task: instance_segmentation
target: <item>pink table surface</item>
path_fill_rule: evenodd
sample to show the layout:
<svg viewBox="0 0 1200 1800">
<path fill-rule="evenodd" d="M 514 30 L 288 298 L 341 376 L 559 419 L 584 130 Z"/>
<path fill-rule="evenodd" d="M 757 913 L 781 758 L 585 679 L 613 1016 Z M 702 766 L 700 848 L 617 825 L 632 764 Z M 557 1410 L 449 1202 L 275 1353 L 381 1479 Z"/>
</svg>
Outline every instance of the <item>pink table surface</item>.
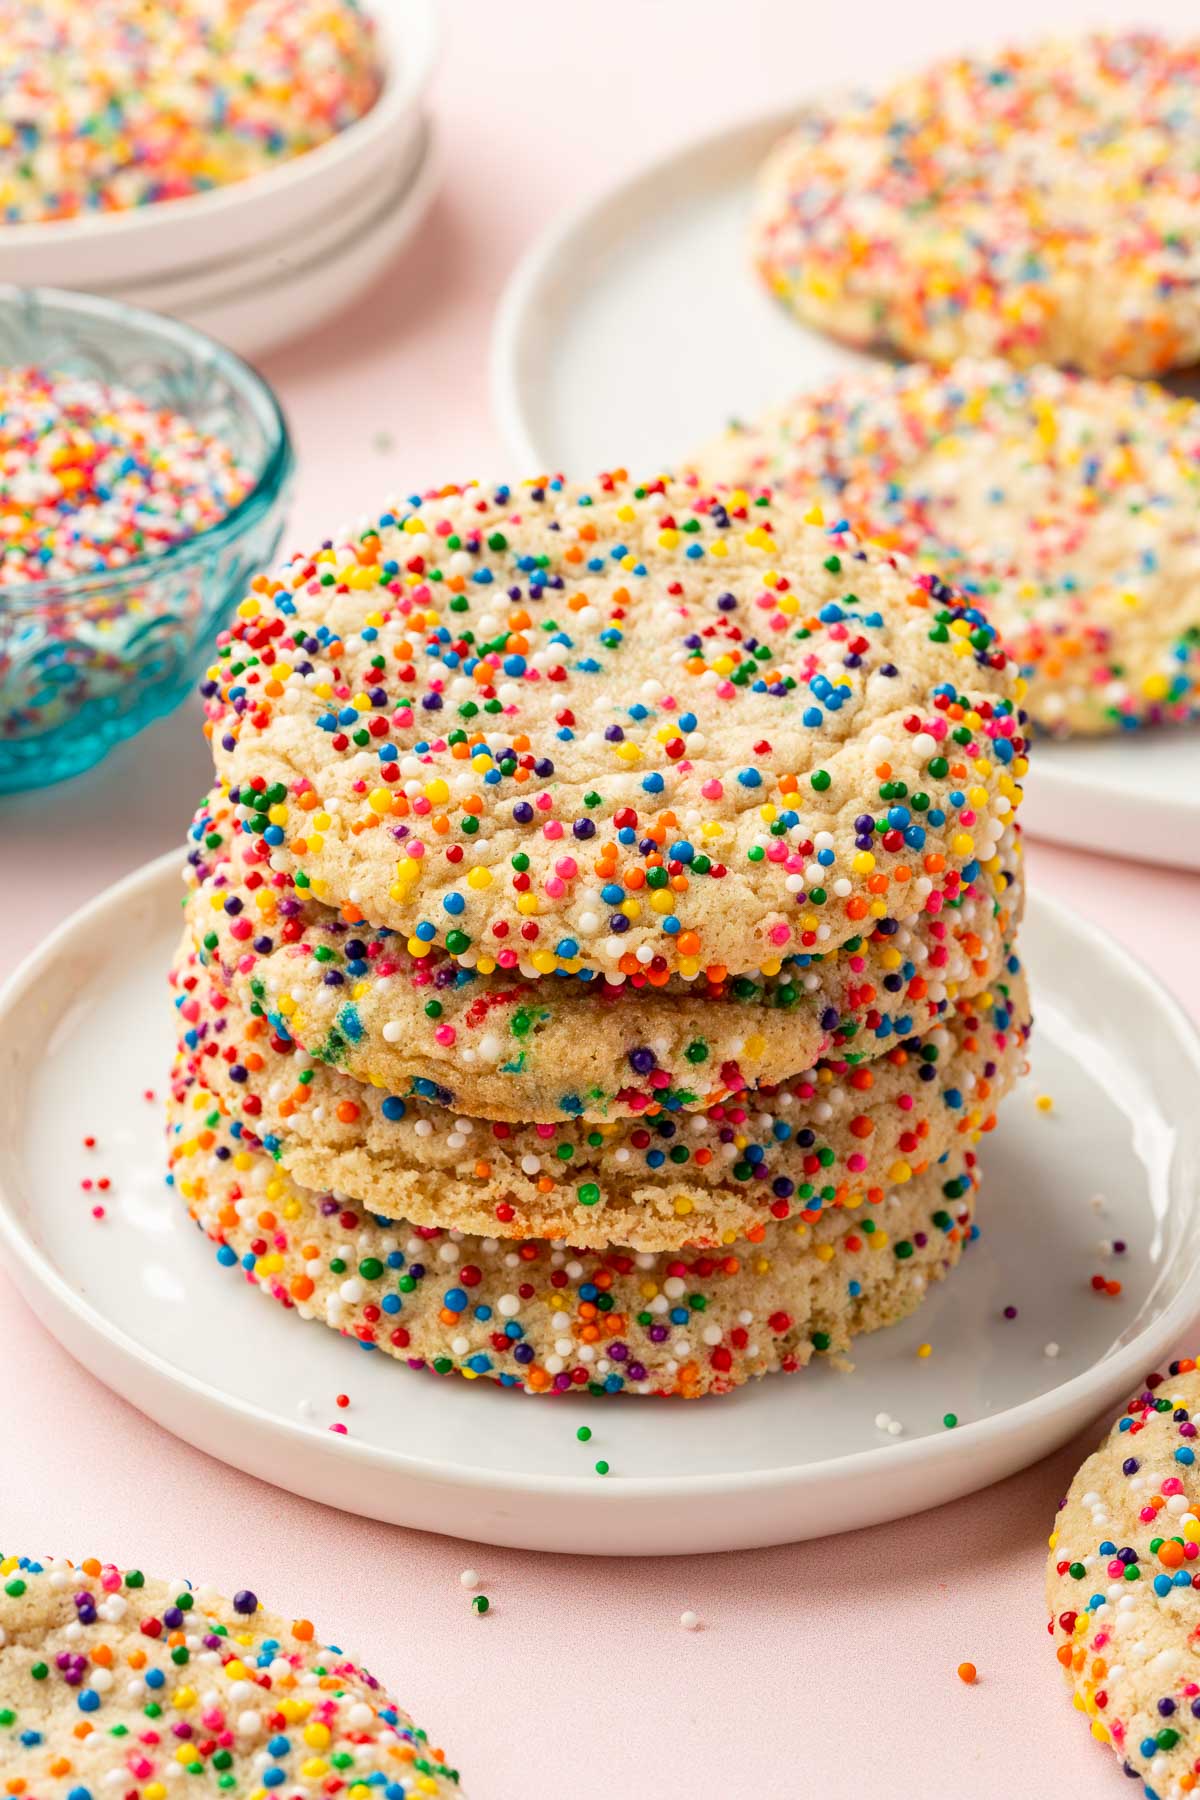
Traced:
<svg viewBox="0 0 1200 1800">
<path fill-rule="evenodd" d="M 290 1616 L 305 1615 L 376 1668 L 463 1769 L 474 1800 L 531 1796 L 855 1800 L 867 1793 L 950 1800 L 1132 1791 L 1068 1706 L 1044 1631 L 1041 1564 L 1055 1505 L 1088 1439 L 981 1495 L 881 1530 L 771 1551 L 692 1560 L 601 1562 L 499 1551 L 377 1525 L 288 1496 L 193 1451 L 110 1394 L 57 1347 L 0 1277 L 0 1549 L 103 1557 L 255 1591 Z M 848 31 L 849 10 L 767 0 L 624 0 L 608 5 L 527 0 L 509 10 L 458 0 L 435 97 L 445 188 L 418 242 L 354 311 L 266 363 L 293 420 L 302 464 L 290 542 L 308 541 L 413 484 L 505 472 L 504 452 L 487 411 L 486 361 L 491 311 L 515 256 L 565 206 L 672 141 L 831 80 L 883 73 L 959 42 L 961 9 L 933 0 L 888 9 Z M 207 775 L 196 710 L 189 706 L 76 784 L 0 804 L 0 974 L 74 907 L 138 864 L 177 843 Z M 1036 845 L 1030 849 L 1033 880 L 1130 944 L 1199 1017 L 1200 973 L 1194 949 L 1200 879 Z M 1124 6 L 1059 0 L 1054 24 L 1124 16 Z M 480 1569 L 494 1609 L 474 1617 L 457 1575 L 468 1564 Z M 1044 23 L 1039 0 L 1011 0 L 1004 13 L 1014 31 Z M 1168 25 L 1188 18 L 1183 0 L 1153 14 Z M 969 1689 L 954 1674 L 967 1657 L 982 1677 Z M 680 1630 L 683 1609 L 701 1614 L 703 1630 Z"/>
</svg>

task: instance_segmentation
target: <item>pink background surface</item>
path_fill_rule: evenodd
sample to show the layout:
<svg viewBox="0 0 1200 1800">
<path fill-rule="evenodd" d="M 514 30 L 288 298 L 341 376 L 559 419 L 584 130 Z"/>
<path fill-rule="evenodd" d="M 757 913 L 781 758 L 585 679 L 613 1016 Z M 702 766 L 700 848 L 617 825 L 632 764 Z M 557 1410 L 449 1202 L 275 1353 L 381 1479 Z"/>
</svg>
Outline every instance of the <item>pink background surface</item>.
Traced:
<svg viewBox="0 0 1200 1800">
<path fill-rule="evenodd" d="M 630 1795 L 847 1800 L 872 1792 L 931 1800 L 1132 1791 L 1068 1706 L 1045 1634 L 1041 1590 L 1046 1534 L 1083 1442 L 984 1494 L 884 1529 L 774 1551 L 677 1561 L 598 1562 L 499 1551 L 380 1526 L 290 1497 L 194 1452 L 107 1392 L 51 1341 L 0 1276 L 0 1548 L 105 1558 L 255 1591 L 363 1655 L 463 1770 L 472 1800 L 551 1795 L 594 1800 Z M 511 473 L 488 413 L 486 369 L 490 313 L 517 254 L 558 212 L 655 152 L 711 125 L 780 103 L 824 81 L 885 73 L 960 41 L 962 10 L 942 3 L 812 10 L 806 0 L 522 2 L 508 9 L 457 0 L 435 98 L 445 176 L 443 193 L 419 239 L 365 301 L 320 333 L 266 363 L 291 416 L 303 465 L 288 543 L 307 542 L 415 483 Z M 78 903 L 179 840 L 208 768 L 195 710 L 187 707 L 76 784 L 0 804 L 0 975 Z M 1131 945 L 1200 1018 L 1195 935 L 1200 879 L 1034 844 L 1032 878 Z M 456 1578 L 465 1565 L 479 1568 L 494 1611 L 478 1620 Z M 1058 1 L 1055 24 L 1124 17 L 1123 7 Z M 1037 0 L 1013 0 L 1003 9 L 1009 30 L 1036 29 L 1045 19 Z M 1184 0 L 1140 11 L 1167 25 L 1187 20 Z M 969 1690 L 954 1675 L 964 1657 L 978 1664 L 981 1681 Z M 705 1620 L 693 1635 L 677 1624 L 687 1607 Z"/>
</svg>

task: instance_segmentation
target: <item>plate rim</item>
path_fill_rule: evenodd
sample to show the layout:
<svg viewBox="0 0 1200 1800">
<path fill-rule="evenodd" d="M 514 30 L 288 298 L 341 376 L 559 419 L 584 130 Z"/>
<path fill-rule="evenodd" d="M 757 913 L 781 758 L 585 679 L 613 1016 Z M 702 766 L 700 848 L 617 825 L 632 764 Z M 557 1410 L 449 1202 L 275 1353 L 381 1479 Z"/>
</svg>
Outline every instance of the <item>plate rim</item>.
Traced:
<svg viewBox="0 0 1200 1800">
<path fill-rule="evenodd" d="M 573 1499 L 586 1495 L 588 1510 L 613 1515 L 637 1500 L 700 1502 L 789 1492 L 801 1498 L 809 1488 L 871 1479 L 881 1473 L 961 1461 L 1034 1423 L 1046 1426 L 1055 1415 L 1081 1410 L 1094 1398 L 1098 1414 L 1107 1391 L 1137 1382 L 1197 1315 L 1186 1283 L 1127 1344 L 1113 1348 L 1092 1366 L 1047 1391 L 939 1437 L 932 1435 L 782 1468 L 624 1477 L 610 1486 L 585 1475 L 492 1470 L 474 1464 L 442 1462 L 358 1440 L 336 1440 L 336 1456 L 313 1428 L 213 1386 L 134 1338 L 72 1288 L 23 1223 L 9 1179 L 19 1153 L 12 1143 L 0 1147 L 0 1240 L 18 1267 L 9 1271 L 26 1301 L 39 1288 L 87 1334 L 192 1402 L 222 1411 L 233 1424 L 265 1429 L 294 1449 L 317 1454 L 322 1462 L 382 1472 L 416 1485 L 512 1498 Z M 182 851 L 171 850 L 128 874 L 76 910 L 25 957 L 0 988 L 0 1028 L 19 1023 L 22 1006 L 77 932 L 94 928 L 113 911 L 139 899 L 158 906 L 182 869 Z M 1200 1076 L 1200 1029 L 1174 995 L 1133 952 L 1063 901 L 1034 893 L 1029 902 L 1089 945 L 1119 952 L 1141 984 L 1174 1019 L 1184 1048 Z M 64 1343 L 51 1321 L 41 1320 Z"/>
</svg>

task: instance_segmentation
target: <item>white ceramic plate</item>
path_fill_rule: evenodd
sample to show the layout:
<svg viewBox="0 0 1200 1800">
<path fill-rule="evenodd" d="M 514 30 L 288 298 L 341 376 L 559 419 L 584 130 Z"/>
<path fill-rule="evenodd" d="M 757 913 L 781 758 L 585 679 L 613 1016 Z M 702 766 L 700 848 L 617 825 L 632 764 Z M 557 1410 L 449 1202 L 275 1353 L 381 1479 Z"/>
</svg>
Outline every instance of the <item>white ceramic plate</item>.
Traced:
<svg viewBox="0 0 1200 1800">
<path fill-rule="evenodd" d="M 355 207 L 347 210 L 353 222 L 335 236 L 329 233 L 319 250 L 298 261 L 282 259 L 273 267 L 270 256 L 253 258 L 248 277 L 230 276 L 225 286 L 203 279 L 173 288 L 169 304 L 149 293 L 147 303 L 186 321 L 249 358 L 260 356 L 317 327 L 353 303 L 371 285 L 419 228 L 436 194 L 439 177 L 437 153 L 430 125 L 424 124 L 415 170 L 405 162 L 398 179 L 379 189 L 373 208 L 362 218 Z"/>
<path fill-rule="evenodd" d="M 412 133 L 434 65 L 439 31 L 436 0 L 373 0 L 385 81 L 376 105 L 358 121 L 314 149 L 244 181 L 160 205 L 78 219 L 0 226 L 0 263 L 6 282 L 108 291 L 148 279 L 163 278 L 259 250 L 266 241 L 303 240 L 313 219 L 386 176 Z"/>
<path fill-rule="evenodd" d="M 1164 992 L 1114 944 L 1049 902 L 1033 899 L 1023 941 L 1038 1001 L 1034 1072 L 983 1151 L 982 1238 L 912 1320 L 862 1341 L 852 1375 L 822 1365 L 705 1402 L 541 1397 L 410 1371 L 244 1291 L 165 1185 L 162 1113 L 143 1091 L 162 1091 L 173 1038 L 165 972 L 179 929 L 178 859 L 169 855 L 132 876 L 79 913 L 21 968 L 0 999 L 0 1255 L 40 1318 L 95 1375 L 176 1434 L 240 1468 L 308 1497 L 385 1520 L 505 1545 L 544 1550 L 659 1554 L 744 1548 L 865 1526 L 947 1500 L 1009 1473 L 1061 1443 L 1175 1348 L 1195 1312 L 1200 1246 L 1200 1041 Z M 1124 1281 L 1119 1300 L 1092 1292 L 1095 1271 Z M 876 1428 L 881 1410 L 905 1425 L 896 1439 Z M 1104 1258 L 1099 1239 L 1124 1239 L 1128 1253 Z M 113 1185 L 102 1197 L 79 1184 L 104 1175 Z M 1051 1115 L 1035 1110 L 1037 1092 L 1054 1095 Z M 595 1435 L 586 1447 L 574 1435 L 585 1420 Z M 597 1457 L 612 1464 L 606 1479 L 592 1472 Z M 90 1213 L 99 1196 L 109 1215 L 100 1223 Z"/>
<path fill-rule="evenodd" d="M 563 471 L 582 479 L 616 464 L 647 472 L 672 467 L 734 417 L 749 418 L 771 404 L 865 362 L 865 358 L 800 325 L 762 292 L 748 264 L 746 233 L 754 175 L 769 146 L 786 127 L 789 116 L 777 114 L 703 139 L 646 169 L 574 214 L 537 244 L 517 270 L 498 313 L 493 348 L 493 385 L 497 414 L 520 471 Z M 1200 869 L 1200 729 L 1039 747 L 1022 816 L 1030 832 L 1068 844 Z"/>
</svg>

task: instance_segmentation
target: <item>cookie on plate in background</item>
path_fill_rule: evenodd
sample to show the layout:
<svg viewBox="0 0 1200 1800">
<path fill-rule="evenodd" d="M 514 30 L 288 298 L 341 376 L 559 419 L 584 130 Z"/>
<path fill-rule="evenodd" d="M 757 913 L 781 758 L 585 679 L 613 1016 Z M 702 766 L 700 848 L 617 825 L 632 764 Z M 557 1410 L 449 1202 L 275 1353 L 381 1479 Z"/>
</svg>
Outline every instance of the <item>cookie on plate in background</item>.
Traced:
<svg viewBox="0 0 1200 1800">
<path fill-rule="evenodd" d="M 1195 268 L 1195 219 L 1200 186 L 1195 147 L 1200 123 L 1200 41 L 1174 43 L 1150 33 L 1084 36 L 939 61 L 873 95 L 837 96 L 808 105 L 763 168 L 751 242 L 755 262 L 768 288 L 807 322 L 841 339 L 944 362 L 962 353 L 1002 355 L 1014 362 L 1046 361 L 1098 373 L 1149 374 L 1192 363 L 1200 354 L 1200 301 Z"/>
</svg>

